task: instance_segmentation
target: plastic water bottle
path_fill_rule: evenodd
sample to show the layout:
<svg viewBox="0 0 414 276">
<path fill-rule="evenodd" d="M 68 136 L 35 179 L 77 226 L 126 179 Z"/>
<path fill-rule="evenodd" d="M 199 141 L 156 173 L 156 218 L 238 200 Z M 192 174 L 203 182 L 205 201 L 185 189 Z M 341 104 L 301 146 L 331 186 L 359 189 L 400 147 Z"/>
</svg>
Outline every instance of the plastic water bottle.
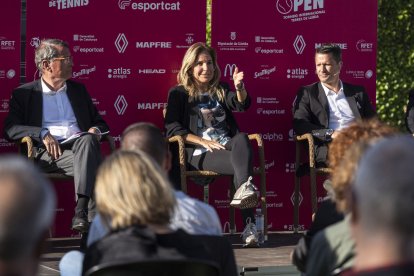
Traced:
<svg viewBox="0 0 414 276">
<path fill-rule="evenodd" d="M 258 236 L 258 242 L 259 244 L 263 244 L 264 242 L 264 216 L 261 211 L 263 210 L 259 209 L 256 209 L 255 219 L 256 223 L 256 228 Z"/>
</svg>

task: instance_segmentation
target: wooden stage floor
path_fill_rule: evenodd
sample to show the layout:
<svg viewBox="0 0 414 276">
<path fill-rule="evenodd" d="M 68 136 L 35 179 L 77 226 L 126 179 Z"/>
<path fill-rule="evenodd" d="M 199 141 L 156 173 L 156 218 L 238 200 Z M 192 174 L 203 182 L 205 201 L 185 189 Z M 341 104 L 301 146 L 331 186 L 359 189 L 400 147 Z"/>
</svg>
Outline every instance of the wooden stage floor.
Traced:
<svg viewBox="0 0 414 276">
<path fill-rule="evenodd" d="M 232 235 L 226 235 L 233 246 L 237 263 L 242 276 L 243 275 L 299 275 L 295 268 L 291 265 L 289 257 L 290 253 L 302 234 L 294 234 L 291 232 L 275 232 L 269 234 L 268 241 L 260 248 L 242 248 L 241 239 L 238 234 Z M 79 249 L 80 238 L 56 238 L 48 240 L 46 247 L 46 253 L 42 255 L 38 276 L 51 276 L 60 275 L 58 265 L 60 259 L 67 251 Z"/>
</svg>

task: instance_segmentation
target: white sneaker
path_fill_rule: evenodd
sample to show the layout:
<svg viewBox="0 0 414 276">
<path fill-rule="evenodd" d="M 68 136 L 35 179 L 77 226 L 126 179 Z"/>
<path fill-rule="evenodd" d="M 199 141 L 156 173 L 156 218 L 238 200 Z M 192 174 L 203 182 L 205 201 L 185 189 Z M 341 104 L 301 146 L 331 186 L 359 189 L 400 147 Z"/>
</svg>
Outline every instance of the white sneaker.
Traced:
<svg viewBox="0 0 414 276">
<path fill-rule="evenodd" d="M 248 208 L 252 208 L 256 206 L 258 201 L 257 188 L 253 185 L 252 181 L 252 177 L 250 176 L 248 180 L 239 187 L 236 192 L 233 199 L 230 204 L 231 206 L 242 209 Z"/>
<path fill-rule="evenodd" d="M 244 229 L 244 230 L 241 235 L 242 239 L 244 243 L 243 247 L 257 247 L 259 246 L 258 241 L 258 236 L 256 228 L 256 226 L 254 223 L 250 223 L 250 217 L 248 220 L 248 223 Z"/>
</svg>

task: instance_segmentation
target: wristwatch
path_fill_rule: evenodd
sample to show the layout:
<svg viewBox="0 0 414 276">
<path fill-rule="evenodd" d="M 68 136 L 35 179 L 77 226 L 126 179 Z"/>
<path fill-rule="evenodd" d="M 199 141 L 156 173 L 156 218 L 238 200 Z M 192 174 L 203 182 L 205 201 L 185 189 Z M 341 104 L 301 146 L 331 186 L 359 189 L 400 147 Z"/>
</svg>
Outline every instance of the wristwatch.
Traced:
<svg viewBox="0 0 414 276">
<path fill-rule="evenodd" d="M 242 91 L 244 88 L 244 83 L 241 81 L 240 83 L 236 85 L 236 90 L 238 91 Z"/>
</svg>

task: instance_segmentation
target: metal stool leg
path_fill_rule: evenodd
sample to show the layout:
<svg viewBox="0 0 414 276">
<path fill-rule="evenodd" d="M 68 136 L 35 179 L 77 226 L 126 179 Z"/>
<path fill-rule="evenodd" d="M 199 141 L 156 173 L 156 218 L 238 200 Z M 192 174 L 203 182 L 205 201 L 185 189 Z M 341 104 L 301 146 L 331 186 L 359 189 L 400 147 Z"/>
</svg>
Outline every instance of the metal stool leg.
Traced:
<svg viewBox="0 0 414 276">
<path fill-rule="evenodd" d="M 295 176 L 295 182 L 294 197 L 293 202 L 294 200 L 294 233 L 297 233 L 298 231 L 299 217 L 299 203 L 300 185 L 300 177 Z"/>
<path fill-rule="evenodd" d="M 235 221 L 235 208 L 231 206 L 229 206 L 229 215 L 230 227 L 229 231 L 232 235 L 233 234 L 236 232 Z M 230 186 L 230 201 L 232 200 L 235 193 L 235 189 L 233 181 L 233 177 L 231 177 Z"/>
</svg>

